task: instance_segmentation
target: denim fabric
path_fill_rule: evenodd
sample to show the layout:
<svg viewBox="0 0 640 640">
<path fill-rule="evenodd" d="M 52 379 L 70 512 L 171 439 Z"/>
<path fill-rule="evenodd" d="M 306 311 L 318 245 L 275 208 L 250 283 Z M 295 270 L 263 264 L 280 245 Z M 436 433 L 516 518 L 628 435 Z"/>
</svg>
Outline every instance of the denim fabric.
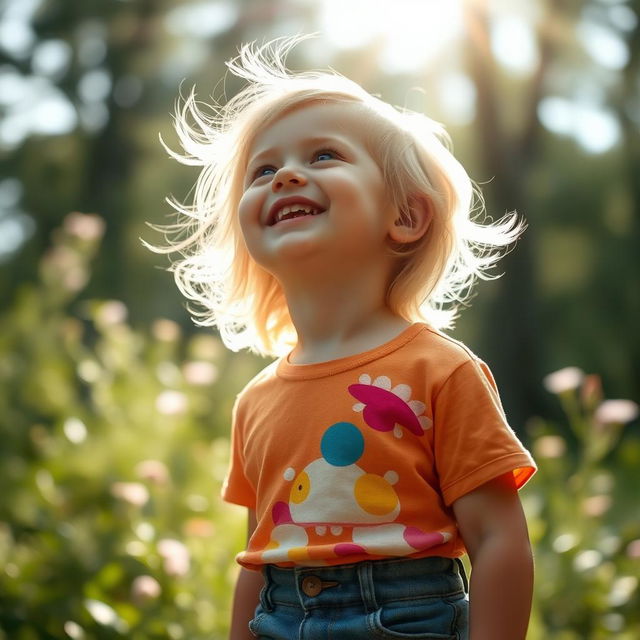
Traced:
<svg viewBox="0 0 640 640">
<path fill-rule="evenodd" d="M 466 640 L 468 636 L 468 604 L 466 579 L 461 562 L 456 559 L 434 557 L 419 559 L 382 560 L 329 567 L 303 567 L 284 569 L 268 564 L 264 569 L 265 584 L 255 616 L 248 627 L 255 636 L 264 640 L 342 640 L 409 639 Z"/>
</svg>

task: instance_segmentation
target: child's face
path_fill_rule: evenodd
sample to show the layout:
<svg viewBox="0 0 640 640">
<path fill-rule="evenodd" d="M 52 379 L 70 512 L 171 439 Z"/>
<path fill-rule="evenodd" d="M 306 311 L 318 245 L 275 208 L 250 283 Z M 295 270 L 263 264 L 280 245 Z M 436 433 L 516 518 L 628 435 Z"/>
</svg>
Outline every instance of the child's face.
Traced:
<svg viewBox="0 0 640 640">
<path fill-rule="evenodd" d="M 379 264 L 384 255 L 389 229 L 395 218 L 385 187 L 381 170 L 366 148 L 366 127 L 361 110 L 352 105 L 335 103 L 313 103 L 288 113 L 259 132 L 250 150 L 243 195 L 239 204 L 239 220 L 247 247 L 253 259 L 277 276 L 309 256 L 320 255 L 327 266 L 352 263 L 363 267 L 368 259 Z"/>
</svg>

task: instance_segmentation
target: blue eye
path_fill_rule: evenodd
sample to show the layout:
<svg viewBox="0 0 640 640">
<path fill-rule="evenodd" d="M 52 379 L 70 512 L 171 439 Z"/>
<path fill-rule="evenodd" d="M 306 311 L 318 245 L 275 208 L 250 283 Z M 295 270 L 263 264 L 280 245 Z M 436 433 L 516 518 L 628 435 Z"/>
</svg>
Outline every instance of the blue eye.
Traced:
<svg viewBox="0 0 640 640">
<path fill-rule="evenodd" d="M 269 175 L 274 175 L 277 170 L 272 166 L 264 166 L 257 168 L 253 175 L 254 179 Z"/>
<path fill-rule="evenodd" d="M 325 149 L 327 150 L 322 150 L 317 152 L 314 156 L 314 161 L 324 161 L 328 160 L 335 159 L 338 157 L 338 153 L 330 149 Z"/>
</svg>

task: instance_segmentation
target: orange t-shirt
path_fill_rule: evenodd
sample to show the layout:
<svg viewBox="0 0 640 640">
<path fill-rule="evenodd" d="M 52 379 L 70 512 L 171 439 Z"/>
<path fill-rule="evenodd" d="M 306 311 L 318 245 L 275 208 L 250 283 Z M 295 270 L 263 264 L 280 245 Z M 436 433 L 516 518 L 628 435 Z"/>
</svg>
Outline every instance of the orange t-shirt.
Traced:
<svg viewBox="0 0 640 640">
<path fill-rule="evenodd" d="M 256 569 L 267 563 L 283 566 L 340 564 L 387 557 L 459 556 L 466 552 L 450 506 L 459 498 L 499 475 L 512 472 L 519 488 L 535 473 L 534 461 L 507 424 L 491 373 L 485 364 L 460 343 L 423 324 L 414 324 L 388 343 L 364 353 L 318 364 L 294 365 L 281 358 L 267 367 L 243 389 L 235 404 L 230 468 L 222 492 L 225 500 L 256 510 L 257 527 L 246 548 L 236 559 L 245 567 Z"/>
</svg>

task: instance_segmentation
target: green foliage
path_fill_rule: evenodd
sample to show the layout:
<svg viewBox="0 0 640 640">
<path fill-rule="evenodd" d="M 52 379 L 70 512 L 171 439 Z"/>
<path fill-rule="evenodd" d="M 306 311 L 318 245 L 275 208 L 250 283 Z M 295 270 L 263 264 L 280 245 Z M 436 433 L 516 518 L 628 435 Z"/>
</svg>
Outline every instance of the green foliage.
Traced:
<svg viewBox="0 0 640 640">
<path fill-rule="evenodd" d="M 640 595 L 638 589 L 640 570 L 640 522 L 637 499 L 637 470 L 640 466 L 640 440 L 635 434 L 622 439 L 624 425 L 636 418 L 639 409 L 635 403 L 627 400 L 603 400 L 600 379 L 594 375 L 585 376 L 579 369 L 570 366 L 545 378 L 546 388 L 558 396 L 567 419 L 567 426 L 553 424 L 537 419 L 531 422 L 534 453 L 539 465 L 539 472 L 524 493 L 525 503 L 536 560 L 537 580 L 530 637 L 563 640 L 603 640 L 614 638 L 631 640 L 640 636 Z"/>
<path fill-rule="evenodd" d="M 0 516 L 0 638 L 19 640 L 35 638 L 225 638 L 235 569 L 233 558 L 243 541 L 244 517 L 241 511 L 222 503 L 218 496 L 227 463 L 229 414 L 235 392 L 260 364 L 247 356 L 230 357 L 216 338 L 204 333 L 185 339 L 176 324 L 168 320 L 156 320 L 149 335 L 134 331 L 126 322 L 126 307 L 117 301 L 73 301 L 88 278 L 88 262 L 95 253 L 103 225 L 98 217 L 72 214 L 56 234 L 53 246 L 40 263 L 40 280 L 34 285 L 23 285 L 10 309 L 0 319 L 0 481 L 3 497 Z"/>
<path fill-rule="evenodd" d="M 157 319 L 147 332 L 135 331 L 127 322 L 127 308 L 120 302 L 77 298 L 89 278 L 89 263 L 96 252 L 104 228 L 101 218 L 72 213 L 54 235 L 53 245 L 40 262 L 38 282 L 22 285 L 11 307 L 0 318 L 0 487 L 0 638 L 19 640 L 55 638 L 148 640 L 226 638 L 231 594 L 236 572 L 234 556 L 244 543 L 244 514 L 220 501 L 218 493 L 227 466 L 229 420 L 234 394 L 262 364 L 248 355 L 227 353 L 217 338 L 203 332 L 186 338 L 173 321 Z M 532 420 L 531 433 L 540 471 L 523 493 L 536 554 L 537 586 L 530 640 L 632 639 L 640 636 L 638 569 L 640 562 L 640 520 L 637 508 L 637 470 L 640 464 L 640 440 L 629 431 L 623 439 L 622 424 L 634 418 L 635 404 L 623 401 L 603 401 L 597 378 L 570 369 L 547 379 L 547 386 L 559 396 L 569 417 L 568 426 Z"/>
</svg>

